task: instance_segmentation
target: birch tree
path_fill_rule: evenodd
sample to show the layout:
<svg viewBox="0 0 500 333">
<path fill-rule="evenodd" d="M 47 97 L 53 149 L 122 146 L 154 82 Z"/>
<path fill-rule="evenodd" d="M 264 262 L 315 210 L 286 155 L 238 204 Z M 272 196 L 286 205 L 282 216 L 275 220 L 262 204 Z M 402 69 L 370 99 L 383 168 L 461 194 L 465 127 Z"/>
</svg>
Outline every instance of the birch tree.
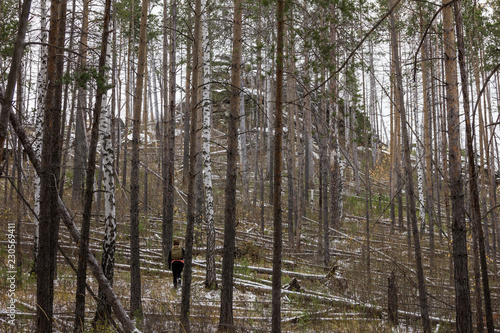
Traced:
<svg viewBox="0 0 500 333">
<path fill-rule="evenodd" d="M 214 200 L 212 184 L 212 171 L 210 151 L 211 125 L 212 104 L 211 99 L 211 56 L 212 54 L 208 28 L 208 14 L 209 6 L 207 0 L 202 0 L 202 41 L 203 59 L 202 96 L 203 126 L 202 141 L 203 145 L 202 152 L 204 161 L 203 170 L 205 192 L 206 212 L 205 212 L 207 227 L 206 267 L 205 287 L 210 288 L 215 288 L 217 284 L 215 268 L 215 236 L 214 213 Z"/>
<path fill-rule="evenodd" d="M 40 48 L 40 57 L 41 61 L 40 68 L 37 78 L 37 105 L 35 119 L 35 138 L 33 143 L 33 147 L 37 158 L 40 159 L 41 157 L 42 142 L 43 116 L 45 108 L 45 96 L 47 88 L 47 61 L 48 49 L 46 45 L 48 38 L 46 16 L 47 16 L 46 1 L 42 0 L 40 4 L 40 18 L 41 34 L 40 41 L 42 44 Z M 35 172 L 34 179 L 34 211 L 35 215 L 34 219 L 35 223 L 35 227 L 33 247 L 33 264 L 32 273 L 36 272 L 37 268 L 38 250 L 39 228 L 40 200 L 40 176 Z"/>
</svg>

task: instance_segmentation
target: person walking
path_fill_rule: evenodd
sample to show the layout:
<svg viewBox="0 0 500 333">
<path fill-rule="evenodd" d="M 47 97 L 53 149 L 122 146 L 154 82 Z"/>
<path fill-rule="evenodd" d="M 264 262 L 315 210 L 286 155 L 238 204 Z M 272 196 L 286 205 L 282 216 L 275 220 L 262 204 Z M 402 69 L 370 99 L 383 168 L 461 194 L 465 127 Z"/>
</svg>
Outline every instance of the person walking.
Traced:
<svg viewBox="0 0 500 333">
<path fill-rule="evenodd" d="M 173 283 L 174 287 L 181 286 L 181 275 L 183 270 L 184 264 L 184 258 L 185 252 L 184 248 L 180 248 L 180 243 L 178 239 L 174 239 L 172 248 L 169 253 L 168 260 L 169 269 L 172 269 L 173 277 Z"/>
</svg>

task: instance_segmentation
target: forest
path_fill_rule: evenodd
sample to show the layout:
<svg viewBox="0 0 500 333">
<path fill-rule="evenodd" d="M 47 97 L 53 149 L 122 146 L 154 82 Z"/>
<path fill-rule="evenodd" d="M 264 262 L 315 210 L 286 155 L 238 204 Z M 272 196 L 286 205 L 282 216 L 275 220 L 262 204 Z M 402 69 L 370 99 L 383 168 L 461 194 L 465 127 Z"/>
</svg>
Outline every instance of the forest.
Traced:
<svg viewBox="0 0 500 333">
<path fill-rule="evenodd" d="M 500 235 L 498 199 L 500 180 L 500 0 L 404 0 L 163 0 L 0 0 L 0 332 L 469 332 L 500 332 Z M 184 268 L 179 283 L 170 270 L 174 240 L 182 246 Z"/>
</svg>

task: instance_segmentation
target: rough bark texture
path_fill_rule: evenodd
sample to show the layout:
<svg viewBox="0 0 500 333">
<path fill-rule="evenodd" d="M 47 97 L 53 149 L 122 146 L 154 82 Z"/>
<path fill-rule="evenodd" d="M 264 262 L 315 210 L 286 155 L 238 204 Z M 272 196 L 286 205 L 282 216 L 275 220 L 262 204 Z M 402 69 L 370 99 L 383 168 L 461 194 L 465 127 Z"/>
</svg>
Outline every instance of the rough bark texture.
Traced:
<svg viewBox="0 0 500 333">
<path fill-rule="evenodd" d="M 40 56 L 41 60 L 40 68 L 37 79 L 37 109 L 35 123 L 35 139 L 33 143 L 33 148 L 38 159 L 41 159 L 43 124 L 43 116 L 45 108 L 45 98 L 47 87 L 47 64 L 48 50 L 47 46 L 41 46 Z M 32 272 L 36 272 L 38 253 L 39 225 L 40 199 L 40 177 L 35 172 L 34 179 L 34 210 L 35 216 L 34 220 L 35 226 L 33 249 L 33 263 Z M 48 35 L 46 28 L 47 25 L 46 20 L 47 13 L 46 6 L 46 1 L 42 0 L 40 5 L 41 7 L 41 21 L 40 25 L 42 30 L 41 41 L 43 43 L 47 43 Z"/>
<path fill-rule="evenodd" d="M 201 29 L 201 0 L 195 0 L 195 22 L 194 31 L 193 50 L 192 54 L 193 58 L 191 104 L 190 136 L 189 149 L 189 170 L 188 193 L 187 222 L 185 240 L 185 262 L 182 287 L 181 314 L 180 317 L 181 330 L 190 332 L 190 324 L 189 319 L 192 270 L 192 253 L 194 234 L 194 228 L 196 216 L 196 203 L 197 195 L 195 192 L 197 168 L 196 161 L 196 157 L 199 152 L 196 145 L 198 120 L 198 101 L 199 71 L 199 56 Z"/>
<path fill-rule="evenodd" d="M 235 243 L 236 211 L 236 186 L 237 172 L 238 136 L 239 96 L 240 92 L 239 87 L 241 83 L 241 51 L 242 37 L 241 33 L 242 25 L 242 0 L 234 0 L 232 64 L 231 71 L 231 84 L 230 111 L 228 119 L 228 140 L 225 203 L 224 246 L 222 268 L 222 280 L 221 303 L 219 326 L 219 330 L 227 332 L 234 332 L 235 328 L 233 325 L 233 271 L 234 265 Z"/>
<path fill-rule="evenodd" d="M 169 69 L 169 76 L 164 75 L 163 80 L 164 87 L 169 86 L 169 93 L 168 104 L 166 97 L 164 100 L 164 119 L 166 120 L 164 128 L 164 140 L 163 145 L 164 149 L 163 156 L 163 211 L 162 240 L 163 256 L 166 266 L 168 266 L 167 260 L 172 245 L 173 235 L 174 195 L 174 158 L 175 138 L 174 134 L 175 130 L 175 104 L 176 80 L 175 76 L 176 62 L 175 51 L 176 53 L 176 40 L 177 0 L 171 0 L 171 7 L 170 19 L 171 30 L 167 29 L 168 13 L 167 1 L 164 2 L 164 37 L 163 70 L 165 74 Z M 167 58 L 167 46 L 168 32 L 170 32 L 170 62 L 168 66 Z"/>
<path fill-rule="evenodd" d="M 53 322 L 54 279 L 56 267 L 56 252 L 58 237 L 60 215 L 57 204 L 59 199 L 57 186 L 59 178 L 61 153 L 60 138 L 60 128 L 62 93 L 63 55 L 57 51 L 57 46 L 62 47 L 64 43 L 66 0 L 55 0 L 51 1 L 50 18 L 49 43 L 47 67 L 47 91 L 43 127 L 42 153 L 41 166 L 39 175 L 41 180 L 40 203 L 40 222 L 39 257 L 37 269 L 37 303 L 36 332 L 52 332 Z"/>
<path fill-rule="evenodd" d="M 472 332 L 472 320 L 470 298 L 467 247 L 467 237 L 463 193 L 463 186 L 461 164 L 459 122 L 459 106 L 457 82 L 457 75 L 454 26 L 453 23 L 452 1 L 443 0 L 443 24 L 446 92 L 449 147 L 449 179 L 450 193 L 452 208 L 452 225 L 454 272 L 455 286 L 456 326 L 457 332 Z"/>
<path fill-rule="evenodd" d="M 275 150 L 274 159 L 274 184 L 273 213 L 274 226 L 273 235 L 273 266 L 272 289 L 272 332 L 276 333 L 281 332 L 281 294 L 282 238 L 282 219 L 281 196 L 282 147 L 283 127 L 283 79 L 284 57 L 284 0 L 277 0 L 277 29 L 276 70 L 276 101 L 275 124 L 275 137 L 274 146 Z"/>
<path fill-rule="evenodd" d="M 147 27 L 148 4 L 148 0 L 143 0 L 142 2 L 138 60 L 136 83 L 134 95 L 133 116 L 133 127 L 130 186 L 130 248 L 130 262 L 131 288 L 130 309 L 132 316 L 142 313 L 141 304 L 141 283 L 140 268 L 139 245 L 139 140 L 141 117 L 141 109 L 146 59 L 147 35 L 146 31 Z"/>
<path fill-rule="evenodd" d="M 202 38 L 203 60 L 203 84 L 202 97 L 203 119 L 203 128 L 202 139 L 203 147 L 202 152 L 204 161 L 203 166 L 203 175 L 204 179 L 206 211 L 205 213 L 207 229 L 206 271 L 205 286 L 208 288 L 215 288 L 217 284 L 215 266 L 215 236 L 214 213 L 214 200 L 212 184 L 212 171 L 210 151 L 211 123 L 212 104 L 211 99 L 211 86 L 210 82 L 211 78 L 211 47 L 209 38 L 208 23 L 208 0 L 202 0 Z"/>
</svg>

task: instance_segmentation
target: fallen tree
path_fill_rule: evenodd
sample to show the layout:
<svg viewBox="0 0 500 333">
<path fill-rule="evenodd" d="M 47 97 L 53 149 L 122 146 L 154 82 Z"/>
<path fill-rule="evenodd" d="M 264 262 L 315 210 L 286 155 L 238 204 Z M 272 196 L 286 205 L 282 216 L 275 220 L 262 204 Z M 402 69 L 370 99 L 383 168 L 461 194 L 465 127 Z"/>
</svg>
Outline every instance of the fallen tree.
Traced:
<svg viewBox="0 0 500 333">
<path fill-rule="evenodd" d="M 98 282 L 99 285 L 105 293 L 112 307 L 118 321 L 122 324 L 123 328 L 126 332 L 140 333 L 130 318 L 125 311 L 117 296 L 111 286 L 110 282 L 105 276 L 102 268 L 90 250 L 87 250 L 85 254 L 88 263 L 92 273 Z M 11 109 L 10 116 L 10 121 L 13 129 L 19 139 L 35 170 L 39 175 L 41 170 L 41 164 L 29 142 L 26 133 L 18 121 L 17 115 Z M 72 219 L 72 215 L 61 198 L 59 196 L 58 203 L 58 208 L 61 215 L 61 218 L 71 235 L 75 243 L 80 243 L 80 235 L 78 230 Z"/>
</svg>

